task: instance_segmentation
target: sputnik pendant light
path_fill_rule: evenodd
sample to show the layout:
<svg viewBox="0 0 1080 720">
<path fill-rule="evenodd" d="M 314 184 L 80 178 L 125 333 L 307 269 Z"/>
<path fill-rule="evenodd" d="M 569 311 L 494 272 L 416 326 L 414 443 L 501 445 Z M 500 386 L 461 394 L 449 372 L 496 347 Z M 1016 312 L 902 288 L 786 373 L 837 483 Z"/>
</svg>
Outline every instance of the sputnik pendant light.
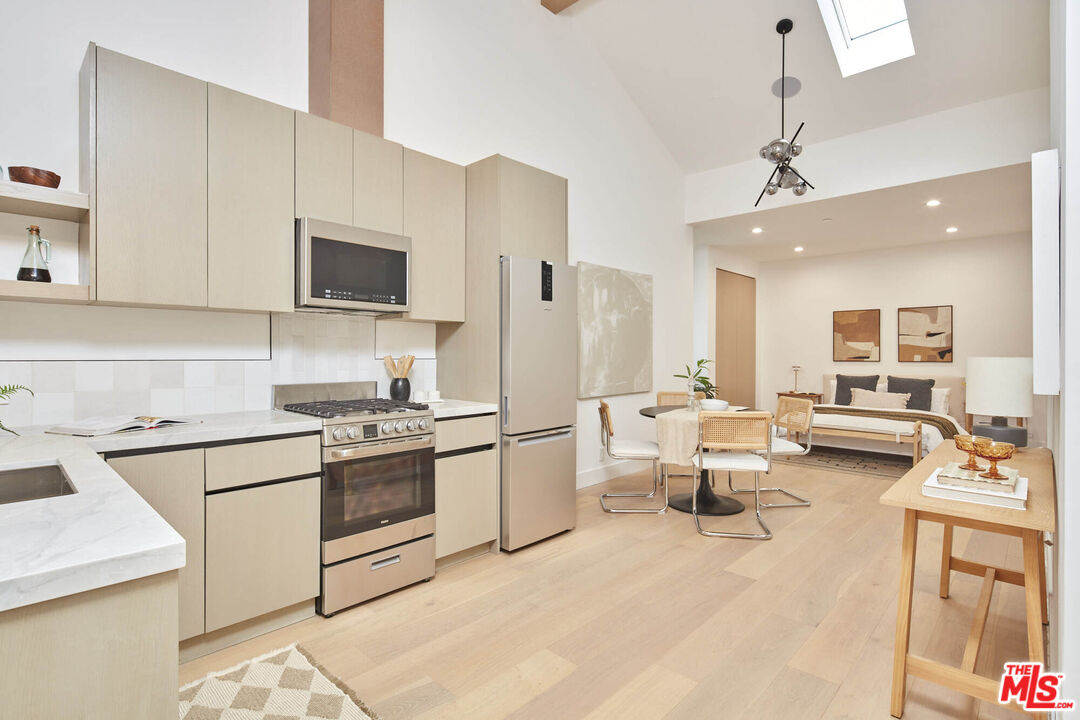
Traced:
<svg viewBox="0 0 1080 720">
<path fill-rule="evenodd" d="M 786 35 L 793 29 L 793 22 L 789 19 L 783 19 L 776 24 L 776 31 L 781 35 L 782 45 L 782 71 L 780 83 L 781 113 L 781 136 L 759 149 L 759 156 L 776 165 L 755 204 L 757 206 L 765 194 L 774 195 L 781 189 L 791 189 L 795 196 L 804 196 L 808 188 L 814 188 L 791 164 L 791 160 L 801 154 L 803 147 L 795 142 L 805 123 L 801 123 L 790 141 L 785 138 L 786 61 Z"/>
</svg>

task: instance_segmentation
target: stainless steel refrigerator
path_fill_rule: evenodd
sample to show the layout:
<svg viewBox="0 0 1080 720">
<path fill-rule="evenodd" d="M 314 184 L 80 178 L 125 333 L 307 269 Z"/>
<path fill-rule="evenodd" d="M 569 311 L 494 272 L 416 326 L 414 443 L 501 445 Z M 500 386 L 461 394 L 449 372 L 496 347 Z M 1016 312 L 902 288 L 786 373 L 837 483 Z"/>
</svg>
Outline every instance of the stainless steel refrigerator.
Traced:
<svg viewBox="0 0 1080 720">
<path fill-rule="evenodd" d="M 501 363 L 500 390 L 502 405 L 500 436 L 501 522 L 500 547 L 512 551 L 576 526 L 576 450 L 577 284 L 575 267 L 522 257 L 501 258 Z"/>
</svg>

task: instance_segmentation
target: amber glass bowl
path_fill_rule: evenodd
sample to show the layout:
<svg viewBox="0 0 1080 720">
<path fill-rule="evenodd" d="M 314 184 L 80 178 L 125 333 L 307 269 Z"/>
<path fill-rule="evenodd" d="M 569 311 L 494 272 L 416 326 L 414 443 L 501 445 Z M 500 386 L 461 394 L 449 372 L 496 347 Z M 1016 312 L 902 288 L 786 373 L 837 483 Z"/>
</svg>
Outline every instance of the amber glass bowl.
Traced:
<svg viewBox="0 0 1080 720">
<path fill-rule="evenodd" d="M 954 435 L 954 441 L 957 449 L 968 453 L 968 462 L 960 467 L 964 470 L 979 471 L 986 469 L 978 464 L 975 448 L 975 443 L 983 441 L 989 442 L 991 439 L 982 436 L 962 435 Z"/>
<path fill-rule="evenodd" d="M 990 467 L 988 471 L 980 473 L 980 477 L 996 480 L 1008 479 L 1006 475 L 999 473 L 997 465 L 999 461 L 1011 458 L 1015 451 L 1015 444 L 993 441 L 987 438 L 980 438 L 974 442 L 976 456 L 990 461 Z"/>
</svg>

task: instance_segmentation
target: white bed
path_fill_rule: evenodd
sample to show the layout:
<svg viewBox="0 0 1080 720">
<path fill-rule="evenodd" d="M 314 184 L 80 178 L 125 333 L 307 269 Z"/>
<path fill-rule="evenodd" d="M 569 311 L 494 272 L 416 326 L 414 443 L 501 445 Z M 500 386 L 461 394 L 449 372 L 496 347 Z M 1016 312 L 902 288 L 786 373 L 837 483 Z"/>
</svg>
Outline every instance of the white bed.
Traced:
<svg viewBox="0 0 1080 720">
<path fill-rule="evenodd" d="M 892 410 L 876 412 L 892 415 L 912 415 L 912 420 L 866 416 L 875 409 L 833 405 L 835 390 L 835 374 L 826 374 L 823 379 L 823 394 L 824 404 L 817 406 L 813 421 L 814 443 L 824 445 L 818 439 L 835 438 L 882 441 L 911 446 L 913 464 L 954 434 L 964 433 L 963 424 L 956 417 L 964 417 L 964 379 L 960 377 L 935 377 L 935 390 L 948 390 L 947 403 L 942 407 L 941 396 L 946 393 L 938 393 L 936 412 L 913 410 Z M 883 373 L 878 386 L 883 390 L 887 374 Z M 908 374 L 891 373 L 895 376 L 916 377 Z M 945 425 L 946 434 L 935 424 Z"/>
</svg>

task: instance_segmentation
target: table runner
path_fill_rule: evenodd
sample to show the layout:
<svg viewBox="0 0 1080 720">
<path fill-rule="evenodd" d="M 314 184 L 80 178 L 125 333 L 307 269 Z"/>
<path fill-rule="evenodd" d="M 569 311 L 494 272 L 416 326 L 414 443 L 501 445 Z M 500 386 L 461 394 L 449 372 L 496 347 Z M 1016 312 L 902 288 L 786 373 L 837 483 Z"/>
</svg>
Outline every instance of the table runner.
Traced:
<svg viewBox="0 0 1080 720">
<path fill-rule="evenodd" d="M 657 435 L 661 463 L 679 465 L 691 465 L 698 443 L 698 419 L 699 411 L 685 408 L 660 414 L 656 417 Z M 741 406 L 730 406 L 729 411 L 735 411 L 746 409 Z"/>
</svg>

